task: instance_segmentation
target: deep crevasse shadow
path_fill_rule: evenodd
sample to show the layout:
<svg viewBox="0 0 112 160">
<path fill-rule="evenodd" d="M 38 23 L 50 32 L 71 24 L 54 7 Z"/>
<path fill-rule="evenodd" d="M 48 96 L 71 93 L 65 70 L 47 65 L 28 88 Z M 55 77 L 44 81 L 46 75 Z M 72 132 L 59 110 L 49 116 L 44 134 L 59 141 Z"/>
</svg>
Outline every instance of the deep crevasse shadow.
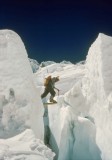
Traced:
<svg viewBox="0 0 112 160">
<path fill-rule="evenodd" d="M 55 138 L 52 133 L 49 127 L 49 120 L 48 109 L 48 105 L 46 104 L 42 105 L 44 106 L 44 113 L 43 117 L 44 127 L 44 141 L 45 145 L 46 145 L 56 154 L 54 158 L 54 160 L 57 160 L 58 158 L 59 149 L 56 141 Z"/>
</svg>

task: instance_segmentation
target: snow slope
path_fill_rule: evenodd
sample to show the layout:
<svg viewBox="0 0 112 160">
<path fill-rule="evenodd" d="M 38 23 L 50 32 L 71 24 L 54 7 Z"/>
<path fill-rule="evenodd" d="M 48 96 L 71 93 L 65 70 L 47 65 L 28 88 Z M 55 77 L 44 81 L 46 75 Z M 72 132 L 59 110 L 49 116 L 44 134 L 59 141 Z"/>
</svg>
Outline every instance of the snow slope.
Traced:
<svg viewBox="0 0 112 160">
<path fill-rule="evenodd" d="M 21 39 L 15 32 L 8 30 L 1 30 L 0 33 L 0 138 L 8 138 L 13 136 L 23 131 L 27 128 L 32 128 L 35 134 L 38 138 L 43 139 L 43 118 L 42 120 L 43 110 L 42 103 L 37 89 L 34 82 L 33 75 L 26 50 L 23 43 Z"/>
</svg>

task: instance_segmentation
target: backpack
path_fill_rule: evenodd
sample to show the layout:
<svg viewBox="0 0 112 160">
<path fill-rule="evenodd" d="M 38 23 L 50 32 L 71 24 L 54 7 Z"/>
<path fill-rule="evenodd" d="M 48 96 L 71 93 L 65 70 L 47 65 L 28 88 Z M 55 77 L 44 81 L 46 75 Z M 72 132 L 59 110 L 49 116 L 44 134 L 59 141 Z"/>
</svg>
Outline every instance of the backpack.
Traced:
<svg viewBox="0 0 112 160">
<path fill-rule="evenodd" d="M 48 76 L 48 77 L 44 79 L 44 86 L 47 86 L 50 80 L 51 80 L 51 76 Z"/>
</svg>

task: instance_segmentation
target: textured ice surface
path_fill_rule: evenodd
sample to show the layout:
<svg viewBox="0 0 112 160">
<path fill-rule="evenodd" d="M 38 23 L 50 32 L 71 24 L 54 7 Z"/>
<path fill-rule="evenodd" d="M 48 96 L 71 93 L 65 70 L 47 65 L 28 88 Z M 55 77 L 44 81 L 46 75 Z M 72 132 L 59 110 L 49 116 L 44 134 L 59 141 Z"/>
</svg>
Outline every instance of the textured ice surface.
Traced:
<svg viewBox="0 0 112 160">
<path fill-rule="evenodd" d="M 29 62 L 27 53 L 24 45 L 21 39 L 15 32 L 8 30 L 1 30 L 0 33 L 0 137 L 5 138 L 13 136 L 19 133 L 27 128 L 32 128 L 38 138 L 42 138 L 43 136 L 43 123 L 42 116 L 43 112 L 42 109 L 42 105 L 39 93 L 34 83 L 32 70 Z"/>
</svg>

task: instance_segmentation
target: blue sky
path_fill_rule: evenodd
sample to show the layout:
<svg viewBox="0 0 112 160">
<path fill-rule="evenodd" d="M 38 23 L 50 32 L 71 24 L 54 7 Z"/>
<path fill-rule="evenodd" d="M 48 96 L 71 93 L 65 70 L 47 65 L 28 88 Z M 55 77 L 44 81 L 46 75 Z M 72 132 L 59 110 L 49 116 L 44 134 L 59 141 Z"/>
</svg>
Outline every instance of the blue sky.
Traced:
<svg viewBox="0 0 112 160">
<path fill-rule="evenodd" d="M 111 4 L 107 1 L 87 1 L 89 0 L 81 1 L 70 1 L 72 0 L 58 1 L 45 1 L 41 0 L 35 1 L 18 0 L 14 1 L 15 0 L 6 0 L 0 4 L 0 29 L 9 29 L 13 30 L 19 34 L 23 41 L 25 45 L 29 57 L 35 59 L 39 62 L 48 60 L 52 60 L 58 62 L 65 60 L 70 61 L 74 63 L 85 59 L 89 48 L 98 35 L 98 33 L 103 33 L 112 36 L 112 13 Z"/>
</svg>

